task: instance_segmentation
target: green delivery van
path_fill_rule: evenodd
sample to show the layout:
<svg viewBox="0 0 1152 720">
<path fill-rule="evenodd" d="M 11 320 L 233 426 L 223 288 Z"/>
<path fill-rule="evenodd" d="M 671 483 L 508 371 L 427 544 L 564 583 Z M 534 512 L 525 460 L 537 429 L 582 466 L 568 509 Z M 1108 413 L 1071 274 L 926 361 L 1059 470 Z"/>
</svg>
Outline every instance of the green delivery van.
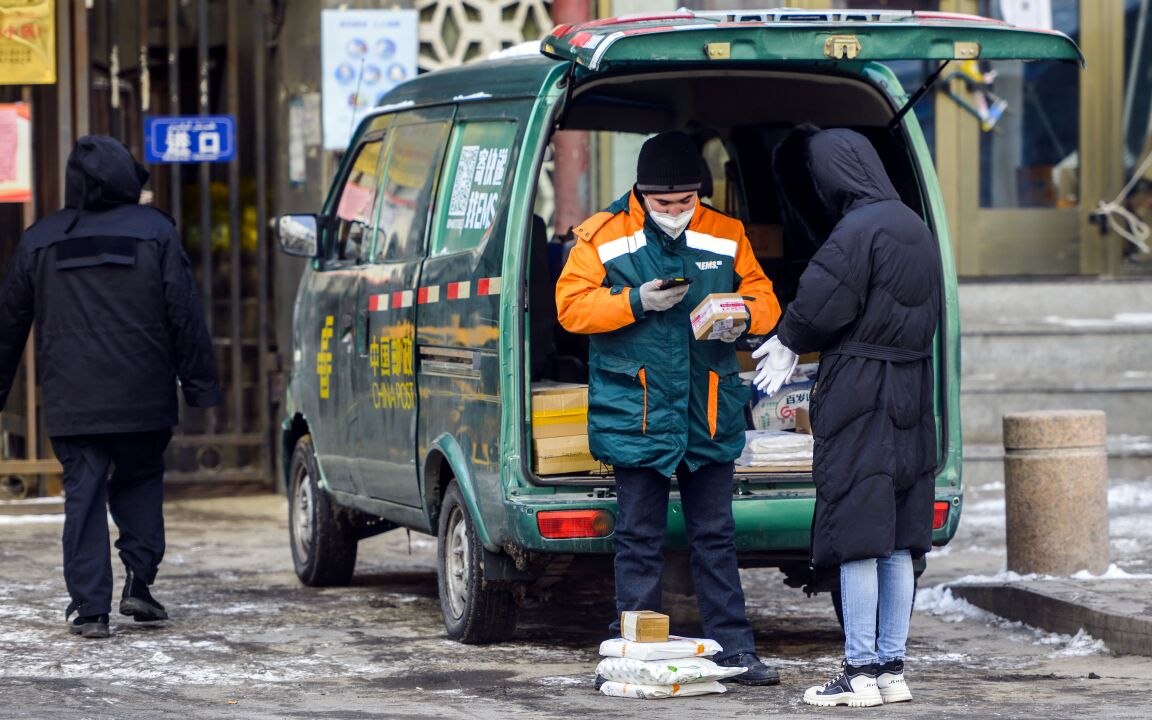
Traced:
<svg viewBox="0 0 1152 720">
<path fill-rule="evenodd" d="M 439 593 L 448 636 L 471 643 L 506 640 L 515 628 L 518 602 L 573 561 L 612 556 L 615 507 L 611 468 L 547 460 L 538 441 L 546 414 L 533 412 L 533 388 L 579 388 L 587 379 L 587 341 L 558 327 L 553 293 L 562 248 L 540 217 L 550 198 L 553 141 L 564 134 L 587 133 L 596 148 L 615 148 L 627 190 L 638 144 L 651 133 L 680 128 L 695 138 L 711 175 L 710 204 L 744 222 L 762 265 L 787 303 L 812 252 L 782 235 L 770 160 L 773 146 L 797 123 L 853 128 L 873 141 L 904 201 L 922 216 L 937 237 L 947 287 L 934 351 L 939 436 L 934 543 L 945 545 L 957 530 L 962 503 L 957 294 L 949 229 L 929 150 L 911 108 L 940 73 L 919 88 L 904 88 L 885 62 L 1014 59 L 1083 60 L 1073 41 L 1057 32 L 1017 29 L 998 21 L 937 13 L 779 10 L 759 12 L 689 12 L 604 19 L 556 29 L 531 51 L 420 76 L 393 89 L 358 126 L 319 214 L 280 216 L 276 231 L 284 252 L 310 257 L 295 303 L 292 370 L 281 431 L 291 546 L 297 576 L 310 587 L 350 582 L 359 540 L 399 526 L 438 537 Z M 815 492 L 810 473 L 794 468 L 738 472 L 732 498 L 742 567 L 780 567 L 789 586 L 814 588 L 808 550 Z M 668 550 L 685 549 L 676 489 L 669 508 Z M 578 434 L 583 417 L 575 406 L 569 419 Z"/>
</svg>

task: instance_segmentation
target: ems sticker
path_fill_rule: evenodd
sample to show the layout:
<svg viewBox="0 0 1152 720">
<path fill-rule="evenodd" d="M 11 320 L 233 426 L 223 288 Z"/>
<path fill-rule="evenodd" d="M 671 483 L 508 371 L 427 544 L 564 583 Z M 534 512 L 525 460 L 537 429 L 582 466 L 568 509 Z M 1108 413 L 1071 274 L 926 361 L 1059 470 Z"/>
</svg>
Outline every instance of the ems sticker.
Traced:
<svg viewBox="0 0 1152 720">
<path fill-rule="evenodd" d="M 723 261 L 699 261 L 695 263 L 700 270 L 715 270 L 720 268 Z"/>
<path fill-rule="evenodd" d="M 447 230 L 485 230 L 491 225 L 495 217 L 500 187 L 504 182 L 509 156 L 509 148 L 485 147 L 477 145 L 469 145 L 461 148 L 448 213 L 449 218 L 446 224 Z"/>
</svg>

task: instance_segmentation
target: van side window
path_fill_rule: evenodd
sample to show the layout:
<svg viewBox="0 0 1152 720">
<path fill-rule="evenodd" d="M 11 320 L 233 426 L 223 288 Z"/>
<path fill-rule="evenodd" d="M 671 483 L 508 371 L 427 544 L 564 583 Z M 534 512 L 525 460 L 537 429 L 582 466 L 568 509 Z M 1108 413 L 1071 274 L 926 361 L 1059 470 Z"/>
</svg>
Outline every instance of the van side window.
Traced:
<svg viewBox="0 0 1152 720">
<path fill-rule="evenodd" d="M 377 263 L 418 257 L 422 254 L 432 200 L 443 151 L 452 125 L 449 121 L 400 126 L 393 129 L 391 146 L 385 176 L 380 193 L 378 221 L 380 231 L 374 258 Z"/>
<path fill-rule="evenodd" d="M 360 262 L 371 247 L 372 235 L 374 228 L 372 208 L 376 192 L 381 154 L 384 147 L 384 137 L 377 137 L 360 145 L 342 189 L 336 212 L 337 223 L 328 256 L 331 261 Z"/>
<path fill-rule="evenodd" d="M 505 205 L 514 172 L 513 167 L 516 156 L 517 123 L 500 119 L 496 121 L 463 121 L 457 124 L 449 149 L 444 182 L 441 191 L 441 206 L 447 210 L 439 214 L 442 219 L 429 254 L 436 255 L 470 250 L 480 245 L 496 226 L 501 207 Z"/>
</svg>

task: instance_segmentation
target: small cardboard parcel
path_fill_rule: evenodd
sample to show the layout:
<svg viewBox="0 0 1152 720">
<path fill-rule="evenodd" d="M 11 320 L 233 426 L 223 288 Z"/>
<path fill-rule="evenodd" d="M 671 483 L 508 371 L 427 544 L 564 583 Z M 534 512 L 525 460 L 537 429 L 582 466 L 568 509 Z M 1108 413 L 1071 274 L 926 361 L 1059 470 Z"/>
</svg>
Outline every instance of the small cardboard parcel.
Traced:
<svg viewBox="0 0 1152 720">
<path fill-rule="evenodd" d="M 743 296 L 737 293 L 714 293 L 706 296 L 692 311 L 690 317 L 691 326 L 697 340 L 713 340 L 719 338 L 721 334 L 742 322 L 747 323 L 749 315 Z"/>
</svg>

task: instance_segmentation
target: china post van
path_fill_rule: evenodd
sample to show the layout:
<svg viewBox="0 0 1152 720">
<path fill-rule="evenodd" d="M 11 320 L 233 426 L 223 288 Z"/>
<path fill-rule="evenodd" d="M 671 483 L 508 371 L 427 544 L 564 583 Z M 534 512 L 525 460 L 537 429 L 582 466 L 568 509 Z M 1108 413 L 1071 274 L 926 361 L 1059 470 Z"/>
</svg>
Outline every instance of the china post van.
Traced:
<svg viewBox="0 0 1152 720">
<path fill-rule="evenodd" d="M 798 123 L 853 128 L 874 142 L 902 199 L 926 221 L 938 240 L 946 285 L 934 354 L 939 435 L 934 542 L 944 545 L 956 532 L 962 501 L 957 296 L 948 225 L 929 151 L 910 107 L 928 88 L 902 88 L 885 60 L 1081 59 L 1075 44 L 1060 33 L 1022 30 L 981 18 L 934 13 L 780 10 L 760 12 L 678 12 L 661 16 L 606 19 L 556 28 L 531 56 L 496 59 L 422 76 L 395 88 L 358 127 L 320 214 L 280 217 L 278 231 L 283 250 L 312 258 L 299 287 L 294 320 L 294 360 L 282 433 L 292 552 L 297 573 L 306 585 L 337 585 L 351 580 L 359 540 L 397 526 L 438 536 L 439 593 L 448 635 L 465 642 L 501 641 L 514 631 L 518 599 L 553 568 L 583 557 L 612 554 L 615 508 L 612 472 L 586 456 L 586 344 L 555 323 L 556 244 L 534 210 L 544 204 L 549 147 L 557 133 L 587 131 L 604 147 L 634 147 L 648 134 L 680 128 L 696 139 L 711 174 L 711 204 L 745 223 L 760 262 L 787 303 L 812 252 L 782 235 L 770 160 L 773 146 Z M 810 470 L 742 468 L 732 497 L 741 565 L 779 567 L 793 587 L 809 583 L 808 549 L 815 493 Z M 669 549 L 685 547 L 676 489 L 669 507 Z"/>
</svg>

